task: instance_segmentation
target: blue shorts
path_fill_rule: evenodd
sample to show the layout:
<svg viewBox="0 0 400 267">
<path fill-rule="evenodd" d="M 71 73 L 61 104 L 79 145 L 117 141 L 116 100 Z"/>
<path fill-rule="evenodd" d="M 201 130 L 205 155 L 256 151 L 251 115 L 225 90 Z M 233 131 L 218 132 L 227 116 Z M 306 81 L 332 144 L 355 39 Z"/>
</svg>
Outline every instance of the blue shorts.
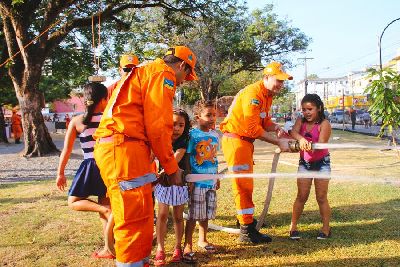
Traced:
<svg viewBox="0 0 400 267">
<path fill-rule="evenodd" d="M 330 159 L 330 155 L 328 154 L 323 158 L 317 161 L 312 162 L 308 162 L 303 159 L 300 159 L 299 162 L 298 172 L 302 172 L 302 173 L 310 171 L 316 171 L 326 173 L 330 173 L 331 171 Z"/>
</svg>

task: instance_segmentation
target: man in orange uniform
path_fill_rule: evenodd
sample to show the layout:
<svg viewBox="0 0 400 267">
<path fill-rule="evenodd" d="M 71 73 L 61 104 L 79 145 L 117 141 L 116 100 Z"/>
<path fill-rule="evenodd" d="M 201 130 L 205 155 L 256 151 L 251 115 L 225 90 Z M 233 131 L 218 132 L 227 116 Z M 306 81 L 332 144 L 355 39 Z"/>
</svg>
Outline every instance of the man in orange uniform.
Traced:
<svg viewBox="0 0 400 267">
<path fill-rule="evenodd" d="M 99 126 L 94 135 L 96 142 L 94 156 L 108 191 L 115 223 L 114 232 L 117 266 L 148 266 L 148 261 L 151 251 L 153 235 L 153 221 L 152 184 L 157 178 L 151 169 L 150 152 L 152 150 L 167 174 L 171 184 L 181 185 L 183 172 L 177 165 L 172 148 L 173 114 L 173 99 L 176 88 L 185 80 L 193 80 L 197 79 L 194 69 L 197 58 L 189 48 L 182 46 L 178 46 L 169 49 L 163 58 L 133 69 L 118 85 L 114 91 L 105 109 Z"/>
<path fill-rule="evenodd" d="M 139 61 L 136 55 L 132 54 L 125 54 L 121 56 L 120 61 L 120 66 L 118 70 L 118 71 L 120 75 L 120 80 L 117 81 L 111 85 L 107 87 L 108 93 L 108 99 L 110 99 L 112 94 L 114 90 L 117 86 L 118 82 L 125 78 L 130 72 L 133 68 L 139 64 Z"/>
<path fill-rule="evenodd" d="M 11 123 L 11 128 L 15 142 L 15 144 L 21 144 L 20 139 L 22 135 L 22 129 L 21 116 L 18 114 L 16 109 L 14 109 L 12 110 Z"/>
<path fill-rule="evenodd" d="M 279 62 L 271 62 L 264 70 L 264 75 L 263 79 L 242 89 L 235 97 L 229 109 L 228 115 L 220 125 L 220 129 L 223 133 L 222 144 L 222 148 L 229 170 L 234 173 L 253 173 L 253 154 L 254 148 L 253 143 L 256 138 L 279 146 L 282 151 L 288 151 L 288 140 L 278 138 L 268 134 L 267 132 L 276 132 L 279 136 L 282 130 L 277 124 L 273 123 L 268 115 L 271 107 L 273 96 L 277 95 L 282 89 L 284 80 L 292 79 L 292 77 L 283 71 Z M 255 228 L 257 222 L 253 219 L 254 209 L 254 204 L 252 200 L 253 186 L 253 178 L 238 179 L 238 178 L 233 180 L 232 185 L 237 212 L 237 217 L 240 224 L 240 236 L 239 241 L 244 242 L 261 243 L 272 242 L 269 236 L 262 234 Z"/>
</svg>

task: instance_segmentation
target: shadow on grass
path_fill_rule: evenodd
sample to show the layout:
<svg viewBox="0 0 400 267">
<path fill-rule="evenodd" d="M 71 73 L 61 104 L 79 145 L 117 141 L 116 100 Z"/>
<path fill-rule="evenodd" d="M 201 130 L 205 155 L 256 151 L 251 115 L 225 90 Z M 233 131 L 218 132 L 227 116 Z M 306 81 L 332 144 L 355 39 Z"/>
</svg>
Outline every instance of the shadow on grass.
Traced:
<svg viewBox="0 0 400 267">
<path fill-rule="evenodd" d="M 297 262 L 294 264 L 285 264 L 285 266 L 312 266 L 310 267 L 316 266 L 320 267 L 321 266 L 364 266 L 362 267 L 369 266 L 378 266 L 380 267 L 399 266 L 400 262 L 400 256 L 396 257 L 380 258 L 355 258 L 347 259 L 329 260 L 325 261 L 307 262 Z M 268 266 L 281 266 L 283 265 L 277 264 L 268 264 Z"/>
<path fill-rule="evenodd" d="M 48 201 L 67 201 L 68 196 L 67 195 L 63 196 L 47 193 L 49 194 L 44 194 L 37 196 L 33 197 L 19 198 L 0 198 L 0 204 L 16 204 L 29 203 L 33 203 L 45 200 Z M 14 187 L 15 184 L 9 184 L 5 185 L 1 185 L 0 188 L 7 188 Z"/>
<path fill-rule="evenodd" d="M 231 258 L 246 261 L 251 261 L 256 257 L 276 256 L 305 255 L 319 251 L 339 249 L 353 246 L 358 244 L 362 245 L 366 245 L 378 242 L 394 240 L 400 242 L 400 230 L 398 226 L 398 222 L 400 215 L 400 199 L 395 199 L 381 203 L 341 206 L 332 208 L 332 217 L 331 221 L 332 229 L 332 238 L 322 241 L 316 239 L 319 227 L 321 225 L 319 211 L 304 211 L 300 219 L 299 228 L 302 238 L 298 241 L 293 241 L 288 239 L 287 233 L 282 236 L 273 236 L 273 242 L 265 245 L 240 245 L 225 250 L 228 255 L 223 256 L 225 260 Z M 304 265 L 311 266 L 340 265 L 343 266 L 360 266 L 368 260 L 367 266 L 396 266 L 400 266 L 400 255 L 399 257 L 370 259 L 346 259 L 334 261 L 309 263 L 303 263 Z M 266 220 L 267 226 L 262 227 L 261 232 L 269 234 L 284 226 L 288 229 L 290 224 L 291 213 L 268 214 Z M 229 216 L 218 216 L 218 220 L 227 221 L 225 227 L 229 227 L 236 228 L 235 222 L 236 218 Z M 299 266 L 298 263 L 291 265 L 284 266 Z M 235 242 L 236 236 L 231 242 Z"/>
<path fill-rule="evenodd" d="M 14 178 L 16 177 L 10 178 L 0 178 L 0 190 L 3 189 L 15 188 L 21 185 L 32 185 L 34 186 L 41 182 L 47 182 L 50 180 L 55 180 L 55 176 L 53 175 L 39 175 L 41 176 L 24 177 L 20 177 Z"/>
</svg>

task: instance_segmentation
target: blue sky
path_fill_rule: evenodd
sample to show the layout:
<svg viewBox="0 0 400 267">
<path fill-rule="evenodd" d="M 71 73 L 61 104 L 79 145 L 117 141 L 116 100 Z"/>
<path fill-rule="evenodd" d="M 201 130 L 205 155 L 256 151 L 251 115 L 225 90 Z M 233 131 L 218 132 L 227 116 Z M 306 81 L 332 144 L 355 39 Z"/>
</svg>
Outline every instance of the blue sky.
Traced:
<svg viewBox="0 0 400 267">
<path fill-rule="evenodd" d="M 312 39 L 307 54 L 294 54 L 294 63 L 300 64 L 290 71 L 296 83 L 304 78 L 304 66 L 297 58 L 307 56 L 315 59 L 307 61 L 308 74 L 316 74 L 321 78 L 345 76 L 350 72 L 362 70 L 369 66 L 379 63 L 378 37 L 389 22 L 400 17 L 400 0 L 394 0 L 346 0 L 275 0 L 267 1 L 247 0 L 249 9 L 260 8 L 267 4 L 274 4 L 274 11 L 280 19 L 289 19 L 291 26 L 298 28 Z M 400 54 L 400 19 L 388 27 L 383 36 L 382 43 L 382 55 L 384 63 L 395 56 Z"/>
</svg>

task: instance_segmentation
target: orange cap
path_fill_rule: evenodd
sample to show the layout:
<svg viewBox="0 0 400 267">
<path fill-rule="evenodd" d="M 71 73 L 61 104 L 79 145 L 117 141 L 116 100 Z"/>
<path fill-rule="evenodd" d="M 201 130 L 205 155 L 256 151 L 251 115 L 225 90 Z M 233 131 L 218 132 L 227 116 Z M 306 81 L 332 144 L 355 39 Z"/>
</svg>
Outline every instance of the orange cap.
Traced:
<svg viewBox="0 0 400 267">
<path fill-rule="evenodd" d="M 169 48 L 165 55 L 172 55 L 181 59 L 188 64 L 191 68 L 191 73 L 185 77 L 185 80 L 189 81 L 196 80 L 198 79 L 196 74 L 194 70 L 196 62 L 196 57 L 194 53 L 187 47 L 183 46 L 174 46 L 176 47 Z"/>
<path fill-rule="evenodd" d="M 120 61 L 120 67 L 123 68 L 127 67 L 131 67 L 135 66 L 139 64 L 139 60 L 138 60 L 137 56 L 136 56 L 132 54 L 125 54 L 121 56 Z"/>
<path fill-rule="evenodd" d="M 292 80 L 293 78 L 292 76 L 286 73 L 282 70 L 282 64 L 274 61 L 272 62 L 266 66 L 263 72 L 264 75 L 273 75 L 279 80 Z"/>
</svg>

